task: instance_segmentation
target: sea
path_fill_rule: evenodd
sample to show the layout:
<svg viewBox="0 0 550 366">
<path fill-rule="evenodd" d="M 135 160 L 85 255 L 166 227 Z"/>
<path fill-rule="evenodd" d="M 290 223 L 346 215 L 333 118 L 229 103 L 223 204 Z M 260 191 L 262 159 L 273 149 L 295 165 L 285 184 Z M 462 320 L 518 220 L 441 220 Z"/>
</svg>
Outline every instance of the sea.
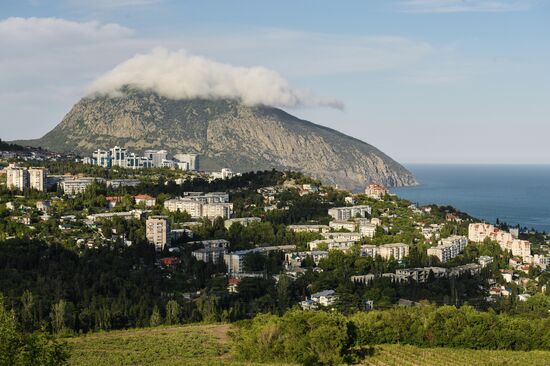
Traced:
<svg viewBox="0 0 550 366">
<path fill-rule="evenodd" d="M 394 188 L 392 192 L 420 205 L 432 204 L 450 205 L 474 217 L 493 223 L 498 219 L 511 225 L 519 225 L 526 228 L 550 233 L 550 165 L 450 165 L 428 164 L 411 164 L 406 166 L 415 176 L 419 182 L 419 186 Z"/>
</svg>

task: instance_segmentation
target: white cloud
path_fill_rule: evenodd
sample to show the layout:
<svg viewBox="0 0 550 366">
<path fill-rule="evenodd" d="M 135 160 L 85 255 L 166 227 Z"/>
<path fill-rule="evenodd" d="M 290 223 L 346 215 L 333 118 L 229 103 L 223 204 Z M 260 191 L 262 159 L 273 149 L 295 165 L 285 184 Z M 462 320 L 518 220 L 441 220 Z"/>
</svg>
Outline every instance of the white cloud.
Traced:
<svg viewBox="0 0 550 366">
<path fill-rule="evenodd" d="M 306 92 L 292 88 L 287 81 L 275 72 L 264 67 L 238 67 L 213 61 L 204 57 L 188 55 L 184 50 L 171 52 L 164 48 L 157 48 L 150 53 L 137 55 L 117 66 L 111 71 L 97 79 L 90 87 L 90 93 L 118 94 L 123 86 L 128 86 L 144 90 L 150 90 L 174 99 L 210 98 L 214 99 L 227 98 L 239 100 L 246 104 L 253 105 L 259 104 L 285 107 L 312 106 L 325 106 L 339 109 L 343 109 L 343 103 L 334 99 L 317 98 Z"/>
<path fill-rule="evenodd" d="M 531 5 L 531 0 L 404 0 L 400 2 L 400 4 L 403 11 L 415 13 L 454 13 L 477 12 L 507 12 L 527 10 Z"/>
<path fill-rule="evenodd" d="M 63 45 L 71 45 L 98 42 L 129 37 L 133 34 L 132 30 L 117 24 L 102 24 L 96 21 L 86 22 L 76 22 L 58 18 L 28 18 L 12 17 L 4 20 L 0 21 L 0 42 L 5 47 L 9 46 L 16 47 L 19 45 L 23 48 L 28 48 L 34 45 L 44 45 L 49 47 Z"/>
<path fill-rule="evenodd" d="M 243 66 L 248 69 L 261 65 L 267 69 L 264 74 L 274 75 L 286 97 L 263 95 L 261 100 L 274 101 L 281 105 L 338 106 L 338 100 L 315 98 L 309 90 L 316 77 L 323 76 L 323 80 L 333 75 L 345 73 L 365 73 L 383 70 L 401 70 L 430 57 L 436 50 L 428 43 L 395 36 L 371 36 L 301 32 L 278 29 L 254 28 L 229 33 L 214 29 L 151 37 L 141 35 L 133 30 L 118 24 L 108 24 L 97 22 L 80 22 L 57 18 L 8 18 L 0 21 L 0 125 L 8 124 L 4 138 L 38 137 L 53 128 L 74 103 L 86 94 L 86 87 L 99 77 L 135 55 L 147 53 L 157 47 L 163 47 L 170 51 L 184 49 L 194 55 L 199 55 L 227 64 Z M 291 81 L 293 86 L 299 83 L 299 89 L 291 87 L 279 74 Z M 331 87 L 324 93 L 333 94 Z"/>
</svg>

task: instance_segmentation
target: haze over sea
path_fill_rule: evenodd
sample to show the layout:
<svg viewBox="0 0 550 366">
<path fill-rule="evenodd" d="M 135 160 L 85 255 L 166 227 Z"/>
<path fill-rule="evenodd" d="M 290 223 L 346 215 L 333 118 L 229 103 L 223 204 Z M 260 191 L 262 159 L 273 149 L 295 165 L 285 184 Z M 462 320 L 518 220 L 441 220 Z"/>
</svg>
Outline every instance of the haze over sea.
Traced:
<svg viewBox="0 0 550 366">
<path fill-rule="evenodd" d="M 493 223 L 498 219 L 512 225 L 518 224 L 522 227 L 533 228 L 540 231 L 550 232 L 550 165 L 463 165 L 411 164 L 406 166 L 416 177 L 420 184 L 414 187 L 395 188 L 391 191 L 402 197 L 422 205 L 433 203 L 444 205 L 450 205 L 477 218 Z"/>
</svg>

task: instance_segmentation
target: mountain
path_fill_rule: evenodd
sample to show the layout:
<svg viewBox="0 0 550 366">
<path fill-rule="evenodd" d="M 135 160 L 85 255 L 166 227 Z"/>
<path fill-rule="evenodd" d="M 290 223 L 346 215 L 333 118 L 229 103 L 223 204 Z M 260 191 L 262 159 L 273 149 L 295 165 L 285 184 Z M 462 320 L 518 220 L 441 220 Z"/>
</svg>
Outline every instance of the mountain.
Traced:
<svg viewBox="0 0 550 366">
<path fill-rule="evenodd" d="M 151 92 L 127 90 L 120 96 L 95 96 L 81 99 L 55 128 L 40 139 L 20 142 L 32 146 L 41 146 L 53 151 L 87 154 L 98 148 L 107 148 L 117 145 L 139 152 L 151 148 L 168 150 L 172 153 L 181 152 L 195 152 L 201 154 L 201 167 L 206 170 L 228 167 L 235 171 L 263 170 L 272 168 L 301 171 L 327 183 L 336 184 L 343 188 L 361 190 L 371 181 L 389 186 L 402 186 L 416 184 L 415 178 L 409 171 L 373 146 L 329 128 L 299 119 L 279 109 L 265 106 L 247 106 L 232 100 L 207 100 L 203 99 L 175 100 L 163 97 Z"/>
</svg>

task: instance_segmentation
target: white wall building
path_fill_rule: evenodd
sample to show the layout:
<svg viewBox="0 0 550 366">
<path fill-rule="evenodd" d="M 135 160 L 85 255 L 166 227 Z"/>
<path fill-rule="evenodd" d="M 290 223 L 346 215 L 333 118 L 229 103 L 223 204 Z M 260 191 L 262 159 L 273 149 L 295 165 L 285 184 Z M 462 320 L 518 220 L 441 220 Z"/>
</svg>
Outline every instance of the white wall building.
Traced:
<svg viewBox="0 0 550 366">
<path fill-rule="evenodd" d="M 359 206 L 339 207 L 335 207 L 328 210 L 328 214 L 335 220 L 341 220 L 346 221 L 353 218 L 358 217 L 356 216 L 362 217 L 366 217 L 371 214 L 371 207 L 367 205 L 357 205 Z"/>
<path fill-rule="evenodd" d="M 162 251 L 165 247 L 170 241 L 170 224 L 165 216 L 152 216 L 146 220 L 146 237 L 149 242 L 155 246 L 155 251 Z"/>
</svg>

